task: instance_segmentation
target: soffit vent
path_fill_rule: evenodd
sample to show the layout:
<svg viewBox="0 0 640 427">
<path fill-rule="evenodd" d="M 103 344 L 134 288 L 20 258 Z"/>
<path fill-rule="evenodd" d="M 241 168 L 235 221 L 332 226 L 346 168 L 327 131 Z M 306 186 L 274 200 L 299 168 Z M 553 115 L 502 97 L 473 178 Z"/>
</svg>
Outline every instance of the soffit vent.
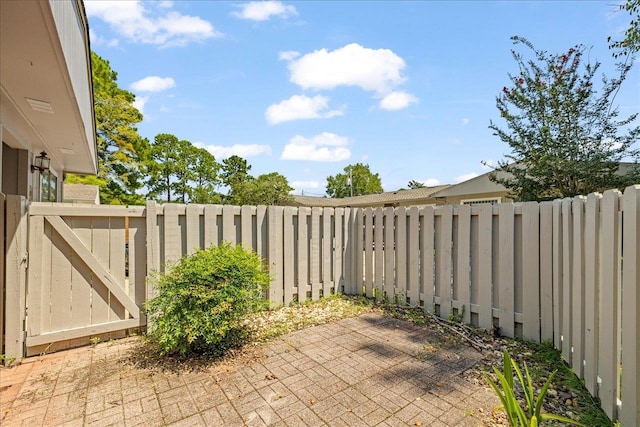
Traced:
<svg viewBox="0 0 640 427">
<path fill-rule="evenodd" d="M 52 105 L 48 102 L 29 98 L 25 98 L 26 100 L 34 111 L 36 111 L 46 113 L 53 114 L 53 112 Z"/>
</svg>

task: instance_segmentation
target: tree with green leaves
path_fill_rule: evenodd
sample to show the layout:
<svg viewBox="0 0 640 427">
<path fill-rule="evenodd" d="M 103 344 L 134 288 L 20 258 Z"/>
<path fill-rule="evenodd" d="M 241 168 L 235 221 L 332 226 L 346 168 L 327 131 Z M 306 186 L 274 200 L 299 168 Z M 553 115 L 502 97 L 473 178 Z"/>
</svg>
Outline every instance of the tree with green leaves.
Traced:
<svg viewBox="0 0 640 427">
<path fill-rule="evenodd" d="M 414 180 L 410 180 L 408 184 L 408 188 L 411 189 L 424 188 L 425 186 L 425 184 L 421 182 Z"/>
<path fill-rule="evenodd" d="M 619 118 L 619 111 L 613 104 L 615 96 L 630 69 L 629 65 L 620 64 L 618 77 L 611 79 L 603 77 L 601 87 L 597 90 L 593 83 L 601 63 L 592 64 L 585 61 L 585 46 L 578 45 L 561 54 L 551 54 L 537 49 L 525 38 L 513 37 L 514 44 L 526 47 L 531 54 L 532 59 L 525 59 L 522 54 L 511 50 L 519 69 L 515 75 L 509 74 L 510 85 L 504 87 L 497 99 L 497 107 L 501 117 L 506 123 L 506 130 L 491 121 L 489 128 L 512 149 L 506 160 L 499 163 L 496 169 L 505 173 L 490 175 L 493 181 L 502 184 L 509 190 L 511 197 L 518 201 L 555 199 L 615 188 L 622 188 L 638 180 L 637 167 L 623 175 L 619 169 L 621 161 L 629 159 L 638 160 L 638 151 L 633 146 L 640 135 L 640 127 L 634 125 L 637 113 L 625 118 Z"/>
<path fill-rule="evenodd" d="M 221 183 L 219 173 L 221 166 L 212 154 L 205 149 L 193 146 L 194 153 L 193 156 L 193 163 L 189 166 L 193 176 L 193 183 L 190 189 L 189 198 L 191 203 L 208 204 L 218 204 L 222 203 L 222 196 L 217 192 L 217 188 Z"/>
<path fill-rule="evenodd" d="M 608 37 L 609 47 L 614 50 L 613 56 L 616 57 L 627 54 L 633 54 L 640 51 L 640 0 L 627 0 L 626 3 L 619 5 L 619 11 L 625 11 L 631 15 L 631 21 L 628 29 L 626 29 L 624 39 L 619 41 L 612 41 L 612 36 Z"/>
<path fill-rule="evenodd" d="M 372 173 L 368 165 L 358 163 L 353 165 L 349 165 L 344 168 L 343 173 L 339 173 L 334 176 L 327 177 L 326 193 L 329 197 L 336 198 L 342 198 L 352 196 L 357 196 L 369 194 L 377 194 L 383 192 L 381 181 L 378 173 Z"/>
<path fill-rule="evenodd" d="M 220 176 L 222 182 L 228 189 L 228 193 L 224 199 L 225 203 L 239 205 L 243 204 L 241 198 L 239 195 L 242 192 L 241 185 L 253 178 L 249 174 L 251 167 L 246 160 L 236 155 L 232 155 L 222 161 Z"/>
<path fill-rule="evenodd" d="M 290 193 L 293 189 L 289 184 L 286 177 L 276 172 L 267 174 L 263 174 L 255 178 L 251 178 L 236 186 L 235 200 L 237 205 L 288 205 L 294 200 Z"/>
<path fill-rule="evenodd" d="M 134 106 L 135 95 L 117 85 L 117 73 L 110 68 L 110 63 L 91 51 L 92 73 L 97 140 L 98 168 L 97 180 L 94 176 L 68 175 L 67 182 L 99 185 L 101 204 L 144 204 L 144 197 L 136 192 L 144 186 L 145 161 L 149 146 L 148 141 L 138 134 L 137 124 L 142 121 L 142 114 Z"/>
<path fill-rule="evenodd" d="M 189 190 L 189 182 L 194 178 L 189 166 L 192 164 L 193 156 L 192 143 L 182 140 L 171 134 L 157 134 L 150 149 L 149 176 L 147 185 L 149 189 L 148 196 L 153 199 L 165 201 L 169 203 L 179 201 L 186 203 Z"/>
</svg>

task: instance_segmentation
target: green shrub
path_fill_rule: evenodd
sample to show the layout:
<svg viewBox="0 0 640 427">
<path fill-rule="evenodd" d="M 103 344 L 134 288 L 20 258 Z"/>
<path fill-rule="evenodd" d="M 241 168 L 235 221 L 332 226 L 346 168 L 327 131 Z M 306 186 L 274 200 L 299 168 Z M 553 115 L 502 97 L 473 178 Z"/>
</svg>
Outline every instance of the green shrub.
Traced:
<svg viewBox="0 0 640 427">
<path fill-rule="evenodd" d="M 185 257 L 165 275 L 161 275 L 156 282 L 158 292 L 157 296 L 147 302 L 147 314 L 151 320 L 152 325 L 148 336 L 158 344 L 163 354 L 212 353 L 221 353 L 228 344 L 229 340 L 237 336 L 239 329 L 238 320 L 245 315 L 268 306 L 265 294 L 271 278 L 257 253 L 224 242 L 220 246 L 198 251 L 190 256 Z"/>
</svg>

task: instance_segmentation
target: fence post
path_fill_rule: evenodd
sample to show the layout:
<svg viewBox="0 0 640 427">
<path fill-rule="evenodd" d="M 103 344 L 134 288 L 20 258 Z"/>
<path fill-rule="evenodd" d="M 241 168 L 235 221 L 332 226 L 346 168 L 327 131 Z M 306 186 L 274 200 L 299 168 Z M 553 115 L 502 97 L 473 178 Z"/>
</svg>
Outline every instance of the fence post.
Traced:
<svg viewBox="0 0 640 427">
<path fill-rule="evenodd" d="M 27 239 L 28 227 L 27 201 L 23 196 L 8 195 L 6 203 L 6 255 L 5 332 L 5 357 L 9 360 L 20 361 L 24 355 L 26 296 L 26 275 L 28 264 Z"/>
<path fill-rule="evenodd" d="M 622 387 L 622 406 L 620 416 L 621 425 L 626 426 L 640 425 L 640 382 L 638 378 L 640 374 L 640 320 L 640 274 L 639 270 L 640 260 L 640 185 L 627 187 L 624 194 L 623 205 L 624 212 L 623 217 L 623 255 L 624 261 L 623 274 L 622 329 L 622 360 L 623 364 Z"/>
</svg>

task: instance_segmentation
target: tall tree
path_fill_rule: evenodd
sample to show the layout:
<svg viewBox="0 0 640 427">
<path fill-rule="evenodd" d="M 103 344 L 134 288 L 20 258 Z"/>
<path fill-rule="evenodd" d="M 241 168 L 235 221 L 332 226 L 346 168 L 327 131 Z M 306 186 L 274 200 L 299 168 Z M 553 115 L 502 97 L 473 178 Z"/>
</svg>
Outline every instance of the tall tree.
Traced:
<svg viewBox="0 0 640 427">
<path fill-rule="evenodd" d="M 327 177 L 326 193 L 329 197 L 336 198 L 340 198 L 370 194 L 382 193 L 383 191 L 379 174 L 370 172 L 369 165 L 358 163 L 353 165 L 349 165 L 344 168 L 343 173 L 339 173 L 334 176 Z"/>
<path fill-rule="evenodd" d="M 289 193 L 294 190 L 288 183 L 287 178 L 276 172 L 261 175 L 256 178 L 251 178 L 245 181 L 236 187 L 235 200 L 235 204 L 242 205 L 286 205 L 293 201 L 293 197 Z"/>
<path fill-rule="evenodd" d="M 69 175 L 66 182 L 94 184 L 99 185 L 101 202 L 105 204 L 144 204 L 144 197 L 136 192 L 144 186 L 145 160 L 148 151 L 148 141 L 138 134 L 137 124 L 142 121 L 142 115 L 134 106 L 135 95 L 117 85 L 117 73 L 110 68 L 110 63 L 91 51 L 92 72 L 98 153 L 98 178 L 87 176 Z"/>
<path fill-rule="evenodd" d="M 226 203 L 240 205 L 242 201 L 238 196 L 241 191 L 241 185 L 253 178 L 249 174 L 251 167 L 246 160 L 236 155 L 232 155 L 222 161 L 220 177 L 222 182 L 228 189 L 227 196 L 224 198 Z"/>
<path fill-rule="evenodd" d="M 189 166 L 193 175 L 193 183 L 189 195 L 191 203 L 210 204 L 218 204 L 223 202 L 221 196 L 217 191 L 217 187 L 220 185 L 221 181 L 218 175 L 220 170 L 221 166 L 216 160 L 214 156 L 205 149 L 193 146 L 194 154 L 193 159 L 193 163 Z"/>
<path fill-rule="evenodd" d="M 594 86 L 594 80 L 601 63 L 584 62 L 585 46 L 578 45 L 561 54 L 551 54 L 537 49 L 524 38 L 513 37 L 514 45 L 524 45 L 534 58 L 525 60 L 519 52 L 511 50 L 519 70 L 517 74 L 509 75 L 510 87 L 505 86 L 497 99 L 497 107 L 508 128 L 502 129 L 491 120 L 490 127 L 499 138 L 510 146 L 512 152 L 506 155 L 507 160 L 499 162 L 497 169 L 509 174 L 491 174 L 491 180 L 505 185 L 516 200 L 544 200 L 573 196 L 616 187 L 622 188 L 638 179 L 638 170 L 622 176 L 619 170 L 620 160 L 638 158 L 638 151 L 632 148 L 640 135 L 640 127 L 632 126 L 637 114 L 619 120 L 619 110 L 613 106 L 614 98 L 631 66 L 620 64 L 619 76 L 613 79 L 602 78 L 602 86 L 599 93 Z"/>
<path fill-rule="evenodd" d="M 628 12 L 631 16 L 631 21 L 628 29 L 626 29 L 624 39 L 619 41 L 612 41 L 612 37 L 608 37 L 608 41 L 610 44 L 610 49 L 614 50 L 613 56 L 616 57 L 626 54 L 633 54 L 640 51 L 640 0 L 627 0 L 626 3 L 619 5 L 619 10 Z"/>
<path fill-rule="evenodd" d="M 150 148 L 149 177 L 147 185 L 149 189 L 148 197 L 164 201 L 169 203 L 179 201 L 186 203 L 189 190 L 189 182 L 194 178 L 189 167 L 193 162 L 193 146 L 189 141 L 181 140 L 171 134 L 158 134 Z"/>
</svg>

